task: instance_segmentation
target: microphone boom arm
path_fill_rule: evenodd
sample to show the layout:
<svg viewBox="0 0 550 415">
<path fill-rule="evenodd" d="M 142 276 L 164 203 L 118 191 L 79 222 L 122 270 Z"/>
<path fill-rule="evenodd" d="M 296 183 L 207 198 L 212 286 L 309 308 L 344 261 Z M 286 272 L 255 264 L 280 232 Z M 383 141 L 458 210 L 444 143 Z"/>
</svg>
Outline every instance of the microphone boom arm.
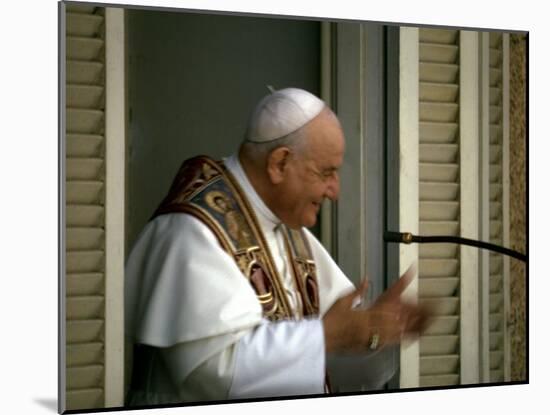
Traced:
<svg viewBox="0 0 550 415">
<path fill-rule="evenodd" d="M 398 232 L 384 231 L 384 241 L 387 242 L 411 244 L 412 243 L 450 243 L 466 245 L 489 250 L 513 257 L 524 262 L 527 262 L 527 256 L 519 252 L 497 245 L 481 241 L 465 238 L 453 236 L 422 236 L 416 235 L 406 232 L 404 233 Z"/>
</svg>

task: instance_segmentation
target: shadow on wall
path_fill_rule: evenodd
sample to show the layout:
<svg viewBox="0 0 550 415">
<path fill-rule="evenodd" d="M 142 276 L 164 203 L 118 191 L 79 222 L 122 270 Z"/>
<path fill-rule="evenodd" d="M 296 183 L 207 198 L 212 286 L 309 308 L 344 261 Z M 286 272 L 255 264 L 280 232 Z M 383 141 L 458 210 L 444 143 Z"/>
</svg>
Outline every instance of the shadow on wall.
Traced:
<svg viewBox="0 0 550 415">
<path fill-rule="evenodd" d="M 55 413 L 57 413 L 58 407 L 58 403 L 57 399 L 51 398 L 38 398 L 34 399 L 34 401 L 41 406 Z"/>
</svg>

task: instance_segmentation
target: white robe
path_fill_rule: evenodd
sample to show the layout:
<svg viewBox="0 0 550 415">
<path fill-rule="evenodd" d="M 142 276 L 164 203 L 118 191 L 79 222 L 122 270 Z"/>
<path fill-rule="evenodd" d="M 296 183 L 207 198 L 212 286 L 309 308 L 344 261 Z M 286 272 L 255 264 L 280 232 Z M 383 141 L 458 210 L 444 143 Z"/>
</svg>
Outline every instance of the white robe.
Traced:
<svg viewBox="0 0 550 415">
<path fill-rule="evenodd" d="M 146 362 L 138 362 L 141 379 L 139 390 L 131 390 L 129 404 L 146 405 L 168 403 L 324 393 L 325 353 L 322 322 L 320 318 L 296 319 L 273 323 L 262 318 L 262 310 L 252 287 L 240 271 L 232 257 L 224 251 L 209 228 L 192 215 L 176 213 L 159 216 L 147 224 L 135 244 L 126 264 L 125 297 L 126 334 L 132 342 L 153 346 Z M 224 162 L 241 186 L 258 218 L 293 309 L 301 307 L 280 233 L 276 228 L 280 221 L 266 206 L 250 184 L 235 155 Z M 352 291 L 353 286 L 315 237 L 306 230 L 317 269 L 321 317 L 338 298 Z"/>
</svg>

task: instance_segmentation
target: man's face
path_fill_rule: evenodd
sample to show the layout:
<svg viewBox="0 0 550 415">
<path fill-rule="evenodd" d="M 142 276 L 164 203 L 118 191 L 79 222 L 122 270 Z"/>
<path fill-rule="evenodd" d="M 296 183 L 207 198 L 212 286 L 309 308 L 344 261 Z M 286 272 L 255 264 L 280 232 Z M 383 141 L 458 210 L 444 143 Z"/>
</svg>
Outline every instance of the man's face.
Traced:
<svg viewBox="0 0 550 415">
<path fill-rule="evenodd" d="M 221 210 L 225 212 L 228 210 L 228 206 L 225 200 L 221 197 L 217 197 L 215 200 L 215 202 Z"/>
<path fill-rule="evenodd" d="M 340 125 L 335 116 L 331 114 L 323 114 L 313 120 L 305 127 L 306 141 L 305 147 L 301 152 L 292 154 L 288 165 L 288 169 L 280 189 L 280 205 L 278 211 L 280 219 L 287 225 L 293 228 L 314 226 L 322 203 L 325 198 L 336 200 L 339 194 L 339 176 L 338 171 L 343 161 L 345 147 L 344 138 Z"/>
</svg>

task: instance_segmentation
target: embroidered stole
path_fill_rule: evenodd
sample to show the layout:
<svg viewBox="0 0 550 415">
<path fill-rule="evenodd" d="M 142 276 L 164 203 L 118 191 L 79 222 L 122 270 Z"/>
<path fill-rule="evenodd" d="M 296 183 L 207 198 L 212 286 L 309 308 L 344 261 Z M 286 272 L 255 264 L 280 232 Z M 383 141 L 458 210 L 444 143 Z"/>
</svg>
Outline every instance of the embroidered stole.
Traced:
<svg viewBox="0 0 550 415">
<path fill-rule="evenodd" d="M 221 162 L 216 162 L 205 156 L 198 156 L 184 162 L 175 179 L 168 194 L 154 214 L 153 218 L 159 215 L 178 212 L 188 213 L 199 219 L 213 231 L 224 250 L 230 254 L 255 291 L 262 308 L 264 317 L 272 321 L 295 318 L 285 291 L 281 277 L 278 273 L 273 258 L 255 214 L 241 188 L 233 176 Z M 286 251 L 292 271 L 296 288 L 301 300 L 301 309 L 297 310 L 299 316 L 319 316 L 319 300 L 316 270 L 309 245 L 303 230 L 294 230 L 280 224 L 285 243 Z"/>
</svg>

